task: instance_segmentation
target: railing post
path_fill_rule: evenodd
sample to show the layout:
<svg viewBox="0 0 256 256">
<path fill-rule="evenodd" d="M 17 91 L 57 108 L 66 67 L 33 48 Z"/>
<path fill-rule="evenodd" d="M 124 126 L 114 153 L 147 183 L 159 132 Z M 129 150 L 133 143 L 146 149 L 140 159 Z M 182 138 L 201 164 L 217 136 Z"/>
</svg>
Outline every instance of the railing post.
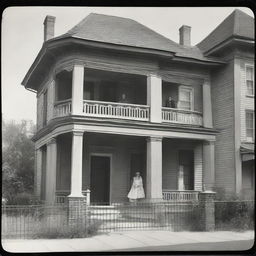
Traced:
<svg viewBox="0 0 256 256">
<path fill-rule="evenodd" d="M 90 205 L 90 191 L 88 188 L 86 191 L 86 204 L 89 205 Z"/>
</svg>

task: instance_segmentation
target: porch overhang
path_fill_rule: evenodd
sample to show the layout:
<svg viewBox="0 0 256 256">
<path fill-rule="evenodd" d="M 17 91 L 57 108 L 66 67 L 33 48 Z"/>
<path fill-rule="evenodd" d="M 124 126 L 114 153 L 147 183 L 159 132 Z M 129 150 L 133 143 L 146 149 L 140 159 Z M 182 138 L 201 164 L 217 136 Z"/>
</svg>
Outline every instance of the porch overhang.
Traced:
<svg viewBox="0 0 256 256">
<path fill-rule="evenodd" d="M 91 132 L 109 134 L 116 134 L 130 136 L 150 137 L 151 136 L 155 137 L 172 138 L 179 138 L 201 140 L 215 141 L 216 137 L 217 131 L 211 128 L 195 127 L 183 125 L 157 124 L 137 122 L 135 121 L 131 122 L 128 120 L 104 120 L 96 118 L 92 118 L 77 116 L 70 116 L 68 117 L 62 117 L 51 120 L 47 126 L 37 132 L 37 134 L 31 139 L 37 144 L 35 145 L 39 147 L 45 144 L 49 138 L 65 133 L 71 132 L 75 130 L 86 132 Z"/>
<path fill-rule="evenodd" d="M 175 52 L 160 50 L 162 49 L 156 49 L 137 47 L 100 42 L 92 41 L 78 38 L 70 37 L 59 37 L 48 40 L 44 43 L 36 58 L 29 69 L 21 83 L 26 89 L 37 90 L 38 82 L 36 84 L 33 80 L 36 74 L 41 74 L 43 69 L 45 69 L 45 72 L 49 71 L 49 66 L 53 64 L 57 56 L 62 53 L 65 52 L 64 48 L 68 46 L 83 46 L 91 48 L 100 49 L 111 51 L 128 53 L 132 54 L 157 57 L 158 58 L 172 60 L 180 62 L 203 65 L 210 66 L 222 65 L 226 62 L 224 62 L 215 58 L 206 58 L 198 59 L 190 57 L 182 56 L 176 56 Z"/>
<path fill-rule="evenodd" d="M 240 151 L 243 163 L 245 161 L 253 160 L 255 159 L 254 144 L 251 144 L 243 143 L 240 148 Z"/>
</svg>

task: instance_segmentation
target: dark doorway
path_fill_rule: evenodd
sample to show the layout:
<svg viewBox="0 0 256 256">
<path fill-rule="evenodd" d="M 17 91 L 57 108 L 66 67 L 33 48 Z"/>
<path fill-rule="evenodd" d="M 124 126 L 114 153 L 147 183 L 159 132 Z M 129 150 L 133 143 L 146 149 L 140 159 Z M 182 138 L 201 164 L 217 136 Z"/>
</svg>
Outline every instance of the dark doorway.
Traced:
<svg viewBox="0 0 256 256">
<path fill-rule="evenodd" d="M 111 102 L 115 102 L 117 101 L 116 92 L 117 92 L 116 87 L 116 83 L 112 82 L 103 81 L 101 84 L 100 97 L 100 101 Z"/>
<path fill-rule="evenodd" d="M 194 152 L 191 150 L 182 150 L 180 151 L 179 152 L 179 165 L 181 165 L 183 166 L 184 174 L 184 182 L 185 190 L 194 190 Z"/>
<path fill-rule="evenodd" d="M 91 156 L 91 187 L 90 185 L 91 191 L 91 202 L 104 203 L 109 203 L 110 201 L 109 194 L 110 196 L 110 157 L 102 156 Z"/>
<path fill-rule="evenodd" d="M 41 169 L 42 167 L 41 172 L 41 193 L 40 198 L 41 200 L 45 200 L 46 183 L 46 164 L 47 150 L 45 145 L 41 147 L 42 151 L 42 158 Z"/>
<path fill-rule="evenodd" d="M 143 185 L 145 192 L 146 190 L 146 157 L 144 153 L 132 153 L 131 156 L 131 169 L 130 178 L 131 184 L 129 185 L 132 185 L 132 179 L 135 175 L 136 172 L 140 172 L 140 174 L 143 180 Z"/>
</svg>

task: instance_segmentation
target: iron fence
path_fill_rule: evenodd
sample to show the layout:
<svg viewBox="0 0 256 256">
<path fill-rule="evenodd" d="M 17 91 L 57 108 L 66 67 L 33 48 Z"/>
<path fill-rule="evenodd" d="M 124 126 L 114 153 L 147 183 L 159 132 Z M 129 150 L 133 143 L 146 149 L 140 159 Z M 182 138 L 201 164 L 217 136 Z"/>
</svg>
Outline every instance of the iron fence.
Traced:
<svg viewBox="0 0 256 256">
<path fill-rule="evenodd" d="M 248 201 L 215 201 L 215 229 L 218 230 L 247 230 L 254 229 L 254 218 L 255 212 L 254 205 L 254 201 L 250 200 L 246 200 Z"/>
<path fill-rule="evenodd" d="M 37 234 L 44 230 L 51 232 L 57 230 L 55 237 L 61 234 L 64 226 L 66 231 L 72 229 L 74 233 L 80 232 L 79 237 L 83 232 L 87 232 L 87 226 L 102 232 L 133 230 L 151 230 L 190 231 L 203 231 L 202 221 L 205 211 L 203 206 L 199 201 L 195 202 L 175 202 L 141 202 L 125 203 L 106 205 L 102 203 L 87 205 L 85 220 L 82 224 L 77 219 L 77 227 L 83 225 L 82 229 L 76 232 L 75 225 L 71 227 L 68 220 L 69 216 L 68 204 L 50 206 L 42 205 L 7 206 L 2 207 L 2 238 L 19 238 L 23 239 L 28 238 L 37 238 Z M 215 226 L 217 230 L 249 229 L 253 229 L 254 225 L 254 201 L 215 201 Z"/>
<path fill-rule="evenodd" d="M 58 228 L 62 226 L 67 224 L 67 219 L 68 209 L 66 205 L 59 206 L 31 205 L 23 205 L 25 206 L 17 205 L 13 206 L 7 205 L 2 207 L 2 238 L 22 238 L 20 239 L 30 238 L 37 234 L 38 232 L 44 228 Z"/>
<path fill-rule="evenodd" d="M 101 221 L 100 230 L 105 231 L 130 230 L 134 229 L 137 230 L 145 230 L 149 229 L 168 230 L 176 231 L 185 230 L 197 230 L 199 226 L 199 221 L 201 214 L 201 209 L 198 202 L 147 202 L 139 202 L 135 203 L 126 203 L 111 205 L 94 204 L 90 205 L 90 221 Z"/>
</svg>

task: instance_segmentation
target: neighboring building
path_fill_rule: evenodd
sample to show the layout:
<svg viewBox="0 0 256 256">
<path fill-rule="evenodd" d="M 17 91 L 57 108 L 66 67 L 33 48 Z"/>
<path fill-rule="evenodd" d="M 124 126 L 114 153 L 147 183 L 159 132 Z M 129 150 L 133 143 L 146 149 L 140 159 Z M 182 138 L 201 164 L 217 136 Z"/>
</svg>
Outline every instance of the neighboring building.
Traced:
<svg viewBox="0 0 256 256">
<path fill-rule="evenodd" d="M 44 23 L 44 35 L 45 41 L 37 57 L 25 77 L 22 83 L 27 89 L 34 90 L 37 94 L 37 133 L 34 137 L 37 163 L 35 179 L 36 194 L 48 203 L 61 202 L 67 195 L 71 199 L 82 198 L 85 190 L 91 189 L 91 202 L 105 203 L 126 202 L 131 183 L 131 179 L 136 171 L 140 171 L 142 175 L 147 199 L 170 199 L 191 200 L 197 198 L 198 192 L 204 190 L 214 190 L 215 184 L 234 190 L 235 186 L 227 186 L 243 174 L 234 173 L 235 146 L 239 148 L 240 157 L 240 145 L 237 138 L 233 149 L 235 129 L 242 128 L 242 136 L 250 136 L 251 127 L 243 128 L 243 107 L 246 102 L 241 93 L 241 104 L 235 104 L 232 91 L 243 78 L 233 69 L 237 68 L 230 53 L 225 56 L 208 53 L 212 48 L 211 42 L 203 41 L 197 47 L 190 45 L 190 26 L 180 27 L 180 44 L 175 43 L 137 22 L 130 19 L 97 14 L 90 14 L 76 26 L 62 36 L 54 37 L 54 29 L 55 17 L 47 16 Z M 221 139 L 227 128 L 227 134 L 233 136 L 224 148 L 220 143 L 227 138 Z M 241 115 L 241 122 L 233 118 L 238 110 Z M 220 88 L 223 80 L 228 80 L 224 92 Z M 247 52 L 252 59 L 249 64 L 253 64 L 253 55 L 246 46 Z M 248 68 L 247 87 L 251 84 Z M 223 149 L 223 161 L 218 153 Z M 228 94 L 230 101 L 221 98 Z M 226 118 L 227 126 L 222 122 L 222 118 Z M 227 38 L 220 37 L 218 44 Z M 243 159 L 248 159 L 248 154 L 243 154 Z M 244 171 L 247 179 L 249 171 Z M 249 124 L 249 112 L 246 114 Z M 219 102 L 225 101 L 225 105 Z"/>
<path fill-rule="evenodd" d="M 211 76 L 212 87 L 213 121 L 214 127 L 219 131 L 215 145 L 215 161 L 216 187 L 223 188 L 229 193 L 237 193 L 247 197 L 254 195 L 255 184 L 254 157 L 255 124 L 254 115 L 254 102 L 255 84 L 254 75 L 255 71 L 254 66 L 254 45 L 255 38 L 254 31 L 254 19 L 250 16 L 239 10 L 235 10 L 232 14 L 227 17 L 220 25 L 201 42 L 197 45 L 207 57 L 216 57 L 226 62 L 226 65 L 214 71 Z"/>
</svg>

